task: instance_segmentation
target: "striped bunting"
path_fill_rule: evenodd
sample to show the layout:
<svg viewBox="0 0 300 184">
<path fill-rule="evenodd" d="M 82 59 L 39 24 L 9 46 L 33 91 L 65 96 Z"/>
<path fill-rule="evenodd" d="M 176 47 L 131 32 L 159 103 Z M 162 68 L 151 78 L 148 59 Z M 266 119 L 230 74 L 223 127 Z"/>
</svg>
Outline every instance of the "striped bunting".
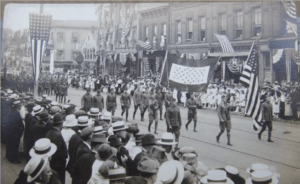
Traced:
<svg viewBox="0 0 300 184">
<path fill-rule="evenodd" d="M 224 35 L 215 34 L 215 35 L 220 43 L 221 46 L 224 53 L 234 53 L 233 47 L 232 46 L 227 37 Z"/>
<path fill-rule="evenodd" d="M 289 1 L 283 0 L 282 3 L 287 14 L 290 18 L 295 19 L 297 18 L 296 9 L 295 3 L 293 1 Z"/>
<path fill-rule="evenodd" d="M 144 70 L 145 72 L 149 72 L 149 62 L 148 57 L 144 57 Z"/>
<path fill-rule="evenodd" d="M 242 72 L 242 64 L 237 61 L 237 59 L 233 58 L 232 58 L 228 64 L 227 63 L 228 68 L 232 73 L 237 74 Z"/>
<path fill-rule="evenodd" d="M 123 23 L 122 28 L 122 35 L 125 37 L 128 33 L 130 29 L 130 25 L 129 21 L 125 20 Z"/>
<path fill-rule="evenodd" d="M 155 64 L 156 68 L 156 72 L 158 72 L 160 68 L 160 64 L 161 62 L 160 61 L 160 57 L 156 57 L 156 61 Z"/>
<path fill-rule="evenodd" d="M 260 95 L 260 90 L 258 72 L 258 59 L 257 48 L 254 42 L 251 48 L 250 53 L 247 59 L 247 62 L 240 78 L 240 82 L 242 82 L 246 84 L 249 88 L 247 95 L 248 98 L 246 104 L 245 109 L 245 113 L 247 116 L 251 116 L 253 119 L 253 126 L 254 130 L 258 130 L 260 128 L 261 124 L 262 117 L 260 107 L 261 104 L 260 99 L 261 93 Z"/>
<path fill-rule="evenodd" d="M 122 65 L 125 65 L 126 63 L 127 57 L 127 53 L 120 53 L 120 61 Z"/>
<path fill-rule="evenodd" d="M 148 50 L 152 49 L 151 48 L 151 45 L 149 41 L 148 40 L 145 42 L 143 42 L 139 40 L 138 39 L 137 44 L 139 44 L 143 49 Z"/>
<path fill-rule="evenodd" d="M 273 64 L 277 63 L 281 58 L 283 54 L 284 49 L 278 49 L 275 55 L 273 55 Z"/>
</svg>

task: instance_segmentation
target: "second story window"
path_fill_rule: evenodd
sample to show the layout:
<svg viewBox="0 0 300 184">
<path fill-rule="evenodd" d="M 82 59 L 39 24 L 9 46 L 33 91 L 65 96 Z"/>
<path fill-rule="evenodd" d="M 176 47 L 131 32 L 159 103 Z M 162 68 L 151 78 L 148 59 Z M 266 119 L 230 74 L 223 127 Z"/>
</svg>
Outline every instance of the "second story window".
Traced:
<svg viewBox="0 0 300 184">
<path fill-rule="evenodd" d="M 148 36 L 149 33 L 149 31 L 148 27 L 145 27 L 145 39 L 148 38 L 149 34 Z"/>
<path fill-rule="evenodd" d="M 187 22 L 187 42 L 192 42 L 193 36 L 193 20 L 192 19 L 188 19 Z"/>
<path fill-rule="evenodd" d="M 236 12 L 236 38 L 242 38 L 243 32 L 243 14 L 242 10 L 240 10 Z"/>
<path fill-rule="evenodd" d="M 176 21 L 176 42 L 179 42 L 180 44 L 181 40 L 181 21 Z"/>
<path fill-rule="evenodd" d="M 57 32 L 57 41 L 59 42 L 63 42 L 64 40 L 64 33 L 62 32 Z"/>
<path fill-rule="evenodd" d="M 204 42 L 205 42 L 206 34 L 206 22 L 205 17 L 199 17 L 199 41 Z"/>
<path fill-rule="evenodd" d="M 226 15 L 227 14 L 223 13 L 221 14 L 220 14 L 219 18 L 220 32 L 221 35 L 226 35 L 227 22 Z"/>
<path fill-rule="evenodd" d="M 74 32 L 73 34 L 72 32 L 72 38 L 71 42 L 74 43 L 78 43 L 79 41 L 79 33 L 78 32 Z"/>
<path fill-rule="evenodd" d="M 255 8 L 253 10 L 253 21 L 254 19 L 253 26 L 253 34 L 254 32 L 253 36 L 261 36 L 261 8 L 259 7 Z"/>
</svg>

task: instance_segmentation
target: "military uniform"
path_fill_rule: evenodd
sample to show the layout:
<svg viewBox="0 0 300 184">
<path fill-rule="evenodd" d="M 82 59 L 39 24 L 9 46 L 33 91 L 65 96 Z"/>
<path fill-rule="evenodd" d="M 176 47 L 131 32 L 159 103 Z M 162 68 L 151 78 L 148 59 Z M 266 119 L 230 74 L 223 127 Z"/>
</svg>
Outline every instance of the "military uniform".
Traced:
<svg viewBox="0 0 300 184">
<path fill-rule="evenodd" d="M 144 114 L 148 108 L 149 104 L 150 97 L 151 95 L 147 92 L 145 92 L 142 96 L 143 109 L 142 116 L 142 122 L 144 118 Z"/>
<path fill-rule="evenodd" d="M 265 130 L 267 126 L 268 128 L 268 141 L 270 142 L 274 142 L 271 139 L 271 135 L 273 127 L 272 121 L 273 119 L 273 109 L 272 104 L 268 101 L 266 101 L 261 104 L 261 109 L 262 121 L 263 123 L 262 128 L 258 135 L 259 139 L 261 139 L 261 135 Z"/>
<path fill-rule="evenodd" d="M 227 132 L 228 145 L 232 146 L 230 140 L 231 121 L 231 118 L 229 113 L 230 111 L 230 106 L 225 103 L 222 101 L 220 105 L 218 107 L 217 111 L 219 119 L 219 123 L 220 131 L 216 138 L 218 143 L 219 143 L 219 139 L 222 134 L 225 130 L 225 127 Z M 225 96 L 222 98 L 226 98 Z"/>
<path fill-rule="evenodd" d="M 104 108 L 104 99 L 102 95 L 97 95 L 93 97 L 93 103 L 92 101 L 93 105 L 94 108 L 99 108 L 99 109 L 101 113 Z"/>
<path fill-rule="evenodd" d="M 167 132 L 170 132 L 175 134 L 175 141 L 178 142 L 179 142 L 180 130 L 182 124 L 181 119 L 180 111 L 178 107 L 176 106 L 171 106 L 167 109 L 166 114 Z M 176 147 L 178 147 L 178 144 L 176 144 Z"/>
<path fill-rule="evenodd" d="M 148 131 L 151 132 L 150 129 L 153 122 L 154 119 L 155 121 L 155 132 L 153 133 L 157 134 L 158 118 L 158 113 L 159 105 L 157 100 L 156 100 L 154 95 L 150 97 L 148 112 L 149 116 L 149 120 Z"/>
<path fill-rule="evenodd" d="M 186 129 L 188 129 L 188 126 L 193 119 L 194 121 L 194 130 L 196 133 L 197 119 L 197 108 L 196 110 L 197 103 L 195 99 L 191 98 L 187 100 L 186 105 L 188 108 L 188 121 L 186 125 Z"/>
<path fill-rule="evenodd" d="M 160 113 L 160 120 L 162 120 L 162 113 L 163 107 L 162 109 L 163 101 L 163 97 L 162 93 L 157 93 L 155 97 L 158 103 L 158 109 Z"/>
<path fill-rule="evenodd" d="M 117 107 L 116 96 L 114 93 L 111 93 L 107 95 L 106 101 L 106 105 L 107 111 L 112 112 L 112 116 L 113 116 L 116 108 Z"/>
<path fill-rule="evenodd" d="M 133 96 L 134 106 L 134 110 L 133 119 L 135 119 L 135 115 L 138 108 L 140 108 L 141 116 L 142 119 L 143 110 L 142 101 L 142 95 L 143 95 L 142 91 L 135 91 Z"/>
<path fill-rule="evenodd" d="M 82 99 L 81 100 L 81 105 L 83 106 L 82 110 L 85 110 L 83 111 L 88 112 L 92 106 L 92 95 L 90 94 L 85 93 L 87 94 L 83 95 Z"/>
<path fill-rule="evenodd" d="M 130 94 L 126 92 L 124 92 L 123 94 L 122 92 L 120 99 L 122 111 L 121 115 L 122 117 L 124 113 L 126 110 L 126 121 L 128 121 L 128 110 L 131 104 Z"/>
</svg>

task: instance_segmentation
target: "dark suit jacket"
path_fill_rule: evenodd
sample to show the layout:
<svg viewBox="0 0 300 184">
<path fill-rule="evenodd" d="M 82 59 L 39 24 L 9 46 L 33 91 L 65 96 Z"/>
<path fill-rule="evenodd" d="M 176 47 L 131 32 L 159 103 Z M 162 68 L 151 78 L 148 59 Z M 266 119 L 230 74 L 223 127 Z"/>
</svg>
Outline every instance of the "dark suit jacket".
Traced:
<svg viewBox="0 0 300 184">
<path fill-rule="evenodd" d="M 130 165 L 131 173 L 129 173 L 133 176 L 139 176 L 139 170 L 138 172 L 137 167 L 143 156 L 147 156 L 150 157 L 150 154 L 147 152 L 143 150 L 143 151 L 136 155 L 136 156 L 133 161 Z"/>
<path fill-rule="evenodd" d="M 92 167 L 95 160 L 96 160 L 94 151 L 93 153 L 92 151 L 91 153 L 82 155 L 79 159 L 75 161 L 72 171 L 72 183 L 75 184 L 85 184 L 88 182 L 91 177 L 92 173 Z"/>
<path fill-rule="evenodd" d="M 272 105 L 271 103 L 266 101 L 267 102 L 265 102 L 261 104 L 261 108 L 262 120 L 268 121 L 272 121 L 273 118 Z"/>
<path fill-rule="evenodd" d="M 53 144 L 54 144 L 57 146 L 57 150 L 52 156 L 50 163 L 51 168 L 57 171 L 58 170 L 64 170 L 66 167 L 66 160 L 68 156 L 67 148 L 61 133 L 60 131 L 54 128 L 53 128 L 47 133 L 46 138 L 49 138 Z"/>
<path fill-rule="evenodd" d="M 77 133 L 71 136 L 73 137 L 70 138 L 69 145 L 68 154 L 69 152 L 69 161 L 67 166 L 67 170 L 70 174 L 71 176 L 72 172 L 72 169 L 75 162 L 76 156 L 77 151 L 79 147 L 83 141 L 80 136 Z"/>
<path fill-rule="evenodd" d="M 48 128 L 50 127 L 48 127 L 46 122 L 38 121 L 40 122 L 38 122 L 34 125 L 33 126 L 31 131 L 32 137 L 32 141 L 31 145 L 34 146 L 35 142 L 39 139 L 47 137 L 46 136 L 46 135 L 50 129 Z"/>
<path fill-rule="evenodd" d="M 77 160 L 82 156 L 85 154 L 89 154 L 92 153 L 91 149 L 83 142 L 82 142 L 79 147 L 76 154 L 75 161 L 76 163 L 76 159 Z"/>
<path fill-rule="evenodd" d="M 226 105 L 222 102 L 218 107 L 217 111 L 220 122 L 227 121 L 229 121 L 231 119 L 230 116 L 229 112 L 230 108 L 230 106 L 228 105 Z"/>
</svg>

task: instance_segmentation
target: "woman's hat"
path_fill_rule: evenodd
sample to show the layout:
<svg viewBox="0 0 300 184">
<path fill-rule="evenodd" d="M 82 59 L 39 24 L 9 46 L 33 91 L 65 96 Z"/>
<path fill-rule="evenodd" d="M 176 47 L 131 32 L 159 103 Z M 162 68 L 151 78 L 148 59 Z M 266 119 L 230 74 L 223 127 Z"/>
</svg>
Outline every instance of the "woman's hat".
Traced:
<svg viewBox="0 0 300 184">
<path fill-rule="evenodd" d="M 146 134 L 141 138 L 142 146 L 152 145 L 156 145 L 156 140 L 154 136 L 155 135 L 150 134 Z"/>
<path fill-rule="evenodd" d="M 78 117 L 78 126 L 82 127 L 89 126 L 93 124 L 93 121 L 91 120 L 89 120 L 88 116 L 82 116 Z"/>
<path fill-rule="evenodd" d="M 24 172 L 28 175 L 27 180 L 29 182 L 31 182 L 35 180 L 41 173 L 45 167 L 48 161 L 48 157 L 46 156 L 42 156 L 44 157 L 33 157 L 29 160 L 24 169 Z"/>
<path fill-rule="evenodd" d="M 140 153 L 142 152 L 142 148 L 138 146 L 133 146 L 129 151 L 129 155 L 134 161 L 135 156 Z"/>
<path fill-rule="evenodd" d="M 210 170 L 206 176 L 202 177 L 200 181 L 202 182 L 200 183 L 207 184 L 234 184 L 234 182 L 229 178 L 227 176 L 226 172 L 222 170 Z"/>
<path fill-rule="evenodd" d="M 102 126 L 95 126 L 93 134 L 102 134 L 106 132 L 103 128 Z"/>
<path fill-rule="evenodd" d="M 108 170 L 109 180 L 112 181 L 116 181 L 118 180 L 125 181 L 123 180 L 127 179 L 126 171 L 125 168 L 121 167 L 120 168 Z"/>
<path fill-rule="evenodd" d="M 127 129 L 129 127 L 125 126 L 125 125 L 124 121 L 118 121 L 112 124 L 113 131 L 118 131 Z"/>
<path fill-rule="evenodd" d="M 43 138 L 36 141 L 34 147 L 30 150 L 29 154 L 31 157 L 38 156 L 40 157 L 45 155 L 50 156 L 51 156 L 56 152 L 57 148 L 57 146 L 55 144 L 51 143 L 50 139 L 46 138 Z"/>
<path fill-rule="evenodd" d="M 156 184 L 177 184 L 181 184 L 183 180 L 184 176 L 184 170 L 183 166 L 179 161 L 173 160 L 169 160 L 161 165 L 158 172 L 157 177 Z M 166 172 L 167 171 L 169 172 Z"/>
<path fill-rule="evenodd" d="M 158 171 L 160 164 L 157 160 L 151 159 L 150 158 L 145 156 L 146 157 L 142 157 L 140 162 L 139 163 L 137 167 L 138 170 L 142 172 L 156 174 Z"/>
<path fill-rule="evenodd" d="M 37 105 L 33 107 L 33 110 L 34 114 L 38 114 L 44 110 L 44 108 L 39 105 Z"/>
<path fill-rule="evenodd" d="M 74 127 L 78 125 L 78 123 L 75 115 L 73 114 L 68 115 L 66 116 L 66 120 L 67 121 L 63 122 L 63 126 L 66 127 Z"/>
<path fill-rule="evenodd" d="M 156 142 L 159 144 L 164 145 L 174 145 L 178 143 L 179 142 L 174 142 L 173 135 L 173 134 L 168 132 L 164 132 L 162 135 L 162 139 Z"/>
<path fill-rule="evenodd" d="M 105 134 L 94 134 L 93 133 L 91 142 L 98 143 L 109 143 L 106 139 Z"/>
<path fill-rule="evenodd" d="M 100 113 L 99 108 L 91 108 L 89 112 L 87 114 L 90 116 L 97 116 L 101 115 L 101 111 Z"/>
<path fill-rule="evenodd" d="M 108 141 L 110 145 L 110 146 L 115 147 L 121 146 L 122 144 L 119 138 L 115 135 L 111 135 L 110 137 L 109 135 Z"/>
<path fill-rule="evenodd" d="M 150 151 L 150 153 L 151 157 L 156 159 L 161 163 L 166 162 L 168 160 L 166 156 L 166 150 L 163 148 L 159 146 L 153 146 Z"/>
<path fill-rule="evenodd" d="M 101 160 L 105 160 L 115 155 L 116 155 L 117 151 L 118 150 L 112 147 L 108 144 L 106 143 L 102 143 L 104 144 L 101 144 L 98 148 L 96 156 L 97 159 Z"/>
<path fill-rule="evenodd" d="M 111 112 L 106 111 L 106 112 L 103 113 L 101 117 L 101 119 L 106 120 L 111 120 Z"/>
<path fill-rule="evenodd" d="M 176 150 L 175 155 L 177 158 L 182 158 L 183 154 L 188 153 L 193 153 L 197 155 L 197 154 L 194 148 L 192 147 L 184 147 L 180 148 L 177 152 Z"/>
<path fill-rule="evenodd" d="M 260 170 L 269 170 L 269 166 L 264 164 L 259 163 L 255 163 L 251 165 L 251 167 L 246 169 L 246 171 L 249 175 L 250 174 L 255 171 Z"/>
<path fill-rule="evenodd" d="M 246 184 L 253 184 L 262 183 L 273 184 L 277 184 L 279 183 L 278 179 L 274 176 L 272 172 L 268 170 L 258 170 L 251 173 L 251 177 L 246 180 Z"/>
</svg>

